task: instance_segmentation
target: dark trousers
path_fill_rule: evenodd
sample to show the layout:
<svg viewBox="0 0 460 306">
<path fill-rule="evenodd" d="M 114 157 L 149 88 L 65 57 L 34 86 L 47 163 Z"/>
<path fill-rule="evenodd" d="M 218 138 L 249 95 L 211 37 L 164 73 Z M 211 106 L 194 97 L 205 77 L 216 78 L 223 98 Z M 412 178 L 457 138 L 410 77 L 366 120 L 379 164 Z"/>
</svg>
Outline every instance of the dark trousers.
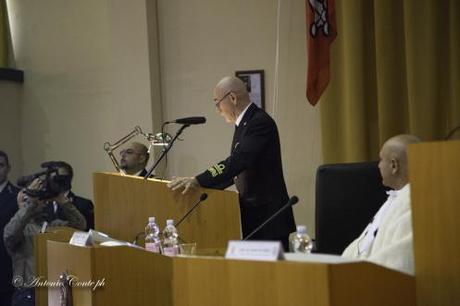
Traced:
<svg viewBox="0 0 460 306">
<path fill-rule="evenodd" d="M 35 306 L 35 295 L 34 288 L 22 288 L 20 289 L 16 289 L 16 290 L 13 294 L 11 304 L 11 306 Z"/>
<path fill-rule="evenodd" d="M 11 291 L 8 291 L 0 293 L 0 305 L 5 306 L 7 306 L 11 305 L 11 299 L 13 292 L 13 290 L 9 290 Z"/>
</svg>

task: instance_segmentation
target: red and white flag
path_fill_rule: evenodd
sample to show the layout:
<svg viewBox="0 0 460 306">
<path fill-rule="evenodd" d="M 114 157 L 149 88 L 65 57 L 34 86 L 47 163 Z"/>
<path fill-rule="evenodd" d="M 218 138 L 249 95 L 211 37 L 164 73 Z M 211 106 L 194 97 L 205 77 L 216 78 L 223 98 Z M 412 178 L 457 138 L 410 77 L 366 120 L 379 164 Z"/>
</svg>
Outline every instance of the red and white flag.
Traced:
<svg viewBox="0 0 460 306">
<path fill-rule="evenodd" d="M 307 88 L 306 93 L 309 103 L 315 106 L 328 84 L 330 77 L 329 65 L 330 61 L 330 46 L 337 35 L 335 16 L 335 5 L 334 0 L 305 0 L 306 8 L 307 44 L 308 63 L 307 82 Z"/>
</svg>

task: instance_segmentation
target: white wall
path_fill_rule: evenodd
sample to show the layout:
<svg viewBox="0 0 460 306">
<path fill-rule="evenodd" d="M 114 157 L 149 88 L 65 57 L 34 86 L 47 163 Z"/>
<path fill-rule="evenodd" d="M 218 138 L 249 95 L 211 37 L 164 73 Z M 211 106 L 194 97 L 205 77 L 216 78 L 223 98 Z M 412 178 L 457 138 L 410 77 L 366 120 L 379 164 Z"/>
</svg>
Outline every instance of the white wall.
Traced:
<svg viewBox="0 0 460 306">
<path fill-rule="evenodd" d="M 37 170 L 41 162 L 48 160 L 68 160 L 75 169 L 74 190 L 86 196 L 92 196 L 92 172 L 99 170 L 112 170 L 111 164 L 102 148 L 104 142 L 115 140 L 131 131 L 136 124 L 151 130 L 151 101 L 145 1 L 99 0 L 64 1 L 48 0 L 38 1 L 12 0 L 7 2 L 12 34 L 12 44 L 16 66 L 25 72 L 24 94 L 22 104 L 22 142 L 25 173 Z"/>
<path fill-rule="evenodd" d="M 285 176 L 289 193 L 298 195 L 301 201 L 295 208 L 296 222 L 307 224 L 313 234 L 314 220 L 314 180 L 316 168 L 321 161 L 319 114 L 317 110 L 308 105 L 305 98 L 305 74 L 306 70 L 304 0 L 254 0 L 248 1 L 182 0 L 159 0 L 160 58 L 164 116 L 165 120 L 194 115 L 207 116 L 207 125 L 191 127 L 183 134 L 184 141 L 177 143 L 171 152 L 168 167 L 169 175 L 192 176 L 206 169 L 209 165 L 226 157 L 229 153 L 233 129 L 216 113 L 212 100 L 212 90 L 217 81 L 225 75 L 233 74 L 235 70 L 265 69 L 266 109 L 277 121 L 280 132 Z M 279 63 L 277 80 L 277 47 L 279 25 Z M 278 7 L 280 21 L 278 25 Z"/>
<path fill-rule="evenodd" d="M 314 217 L 315 209 L 315 182 L 316 170 L 322 161 L 320 117 L 319 106 L 313 107 L 306 101 L 306 73 L 307 63 L 306 59 L 305 0 L 280 0 L 280 29 L 279 46 L 278 101 L 275 113 L 275 117 L 279 126 L 283 149 L 283 164 L 286 176 L 286 182 L 290 193 L 298 195 L 300 199 L 300 204 L 295 206 L 294 211 L 298 224 L 306 224 L 308 232 L 313 235 L 315 223 Z"/>
<path fill-rule="evenodd" d="M 259 0 L 245 1 L 183 0 L 161 0 L 159 4 L 160 55 L 164 116 L 165 120 L 194 115 L 202 115 L 208 118 L 207 125 L 190 127 L 184 134 L 184 141 L 177 143 L 170 155 L 169 174 L 192 175 L 207 168 L 210 164 L 226 157 L 230 151 L 233 127 L 229 125 L 217 114 L 212 98 L 212 88 L 223 76 L 233 74 L 235 70 L 263 68 L 266 72 L 267 106 L 271 108 L 272 100 L 276 29 L 276 10 L 275 1 Z"/>
<path fill-rule="evenodd" d="M 9 178 L 14 184 L 21 174 L 23 165 L 22 162 L 21 130 L 21 106 L 22 84 L 6 81 L 0 81 L 0 149 L 8 154 L 10 163 L 12 167 Z"/>
<path fill-rule="evenodd" d="M 25 172 L 34 171 L 43 160 L 66 158 L 76 169 L 75 190 L 90 197 L 92 190 L 91 173 L 98 170 L 112 170 L 111 164 L 102 149 L 103 142 L 115 140 L 128 133 L 137 123 L 147 130 L 159 120 L 159 111 L 165 120 L 194 115 L 207 116 L 207 125 L 191 127 L 184 132 L 182 142 L 177 142 L 169 157 L 167 174 L 172 175 L 194 175 L 228 155 L 233 129 L 216 113 L 212 100 L 212 89 L 219 79 L 238 70 L 265 69 L 266 109 L 276 120 L 280 131 L 285 175 L 289 193 L 298 195 L 301 200 L 295 209 L 297 223 L 307 224 L 312 233 L 314 221 L 314 178 L 317 165 L 321 162 L 319 119 L 318 110 L 308 106 L 305 97 L 305 45 L 304 0 L 158 0 L 158 30 L 154 5 L 146 0 L 59 1 L 55 0 L 30 1 L 22 0 L 7 0 L 11 22 L 14 57 L 17 67 L 25 71 L 24 95 L 22 99 L 21 134 Z M 156 78 L 161 79 L 161 87 L 157 87 Z M 159 59 L 159 71 L 154 61 Z"/>
</svg>

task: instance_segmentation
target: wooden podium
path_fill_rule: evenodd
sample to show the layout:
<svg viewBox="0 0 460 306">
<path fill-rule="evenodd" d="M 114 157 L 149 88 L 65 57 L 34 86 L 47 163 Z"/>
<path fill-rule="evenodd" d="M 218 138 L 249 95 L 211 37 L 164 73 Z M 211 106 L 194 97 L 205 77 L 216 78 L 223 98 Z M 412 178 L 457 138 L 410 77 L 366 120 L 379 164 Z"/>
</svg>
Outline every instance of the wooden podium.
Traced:
<svg viewBox="0 0 460 306">
<path fill-rule="evenodd" d="M 145 180 L 138 177 L 107 173 L 96 173 L 93 175 L 94 185 L 95 215 L 95 225 L 96 229 L 105 233 L 114 238 L 132 242 L 139 233 L 143 233 L 145 224 L 150 216 L 156 217 L 158 225 L 163 228 L 168 218 L 177 221 L 199 200 L 202 193 L 206 192 L 208 197 L 178 228 L 181 239 L 187 242 L 196 242 L 199 249 L 225 248 L 229 240 L 241 239 L 240 218 L 238 196 L 237 192 L 208 189 L 201 189 L 182 195 L 180 191 L 173 192 L 166 187 L 167 182 L 154 179 Z"/>
<path fill-rule="evenodd" d="M 47 246 L 47 241 L 50 240 L 55 241 L 68 242 L 73 234 L 76 230 L 72 228 L 66 227 L 60 227 L 58 228 L 53 228 L 49 229 L 46 233 L 40 233 L 34 237 L 34 248 L 35 264 L 36 268 L 34 274 L 42 280 L 45 280 L 47 275 L 48 269 Z M 43 306 L 48 305 L 48 291 L 47 287 L 36 287 L 35 292 L 36 306 Z M 50 262 L 50 266 L 54 264 L 53 262 Z"/>
<path fill-rule="evenodd" d="M 460 141 L 425 143 L 410 146 L 409 151 L 409 172 L 411 188 L 414 240 L 414 251 L 416 278 L 417 300 L 417 306 L 440 305 L 460 305 L 460 299 L 460 150 Z"/>
<path fill-rule="evenodd" d="M 64 271 L 76 277 L 72 291 L 73 305 L 84 306 L 129 305 L 177 306 L 308 306 L 415 306 L 415 285 L 413 277 L 369 263 L 333 264 L 295 262 L 290 261 L 264 262 L 232 260 L 212 257 L 170 257 L 154 254 L 141 249 L 126 247 L 78 247 L 60 242 L 48 241 L 48 279 L 52 281 L 57 279 Z M 60 306 L 60 289 L 52 288 L 49 292 L 49 306 Z M 104 285 L 92 290 L 98 281 Z"/>
<path fill-rule="evenodd" d="M 74 276 L 74 284 L 72 290 L 73 306 L 112 305 L 172 305 L 171 296 L 171 261 L 168 257 L 151 253 L 143 250 L 126 247 L 78 247 L 60 242 L 48 241 L 48 280 L 53 281 L 58 280 L 60 275 L 64 272 Z M 60 306 L 60 288 L 49 288 L 49 296 L 48 305 Z M 97 281 L 104 282 L 103 286 L 95 288 Z"/>
<path fill-rule="evenodd" d="M 94 289 L 85 287 L 73 289 L 73 305 L 103 306 L 108 305 L 213 306 L 303 305 L 326 306 L 414 306 L 417 298 L 417 306 L 434 305 L 457 305 L 460 297 L 460 142 L 418 143 L 409 147 L 409 169 L 413 218 L 415 267 L 416 278 L 369 263 L 335 264 L 290 262 L 286 261 L 270 262 L 238 261 L 212 257 L 168 257 L 147 252 L 141 249 L 125 247 L 76 247 L 63 242 L 47 241 L 47 261 L 48 281 L 54 281 L 63 271 L 75 275 L 78 281 L 104 281 L 104 286 Z M 186 196 L 168 190 L 164 182 L 97 172 L 94 176 L 96 211 L 96 228 L 116 238 L 131 241 L 142 229 L 150 215 L 156 216 L 162 226 L 167 218 L 178 219 L 196 202 L 203 191 L 209 193 L 209 199 L 201 205 L 179 229 L 185 241 L 197 241 L 199 248 L 225 247 L 228 240 L 240 238 L 239 213 L 237 195 L 231 192 L 203 189 Z M 49 289 L 49 305 L 59 305 L 59 293 L 57 289 Z M 47 237 L 52 240 L 65 240 L 67 234 L 57 234 Z M 43 257 L 38 256 L 42 261 L 38 272 L 43 273 Z M 43 240 L 37 248 L 43 251 Z"/>
</svg>

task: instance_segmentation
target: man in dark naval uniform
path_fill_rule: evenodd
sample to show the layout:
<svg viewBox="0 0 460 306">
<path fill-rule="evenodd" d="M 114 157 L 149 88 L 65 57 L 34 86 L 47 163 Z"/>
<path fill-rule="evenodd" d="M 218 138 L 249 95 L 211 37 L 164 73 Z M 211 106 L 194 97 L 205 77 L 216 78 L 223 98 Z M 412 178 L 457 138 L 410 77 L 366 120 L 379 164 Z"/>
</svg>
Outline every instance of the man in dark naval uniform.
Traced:
<svg viewBox="0 0 460 306">
<path fill-rule="evenodd" d="M 4 152 L 0 150 L 0 305 L 10 305 L 11 296 L 14 290 L 12 283 L 12 266 L 11 259 L 5 248 L 3 238 L 4 228 L 5 226 L 15 214 L 18 209 L 17 202 L 17 196 L 19 189 L 12 185 L 8 180 L 8 174 L 11 168 L 9 162 L 8 155 Z"/>
<path fill-rule="evenodd" d="M 225 118 L 227 122 L 235 124 L 235 129 L 230 156 L 197 176 L 176 178 L 168 186 L 174 190 L 184 187 L 183 194 L 191 188 L 201 187 L 224 189 L 235 183 L 239 196 L 243 237 L 245 237 L 286 203 L 289 199 L 283 175 L 281 157 L 279 136 L 276 123 L 266 112 L 250 102 L 246 87 L 240 79 L 233 77 L 225 77 L 216 86 L 213 93 L 215 106 L 220 114 Z M 256 240 L 278 240 L 282 242 L 284 248 L 288 250 L 288 235 L 296 229 L 292 210 L 290 206 L 252 237 Z"/>
</svg>

